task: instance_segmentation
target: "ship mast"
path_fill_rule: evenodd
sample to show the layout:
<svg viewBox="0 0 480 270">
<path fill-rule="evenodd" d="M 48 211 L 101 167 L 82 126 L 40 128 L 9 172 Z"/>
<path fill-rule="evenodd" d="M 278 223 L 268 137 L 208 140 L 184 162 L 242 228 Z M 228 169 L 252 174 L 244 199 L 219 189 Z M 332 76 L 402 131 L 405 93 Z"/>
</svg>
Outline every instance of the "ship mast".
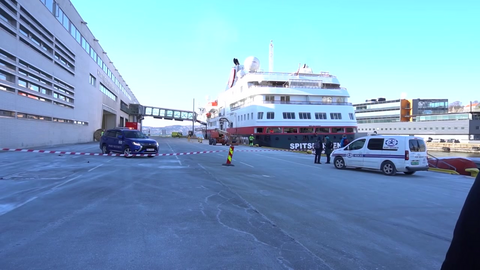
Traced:
<svg viewBox="0 0 480 270">
<path fill-rule="evenodd" d="M 272 39 L 270 43 L 269 54 L 269 72 L 273 72 L 273 58 L 274 50 L 273 41 Z"/>
</svg>

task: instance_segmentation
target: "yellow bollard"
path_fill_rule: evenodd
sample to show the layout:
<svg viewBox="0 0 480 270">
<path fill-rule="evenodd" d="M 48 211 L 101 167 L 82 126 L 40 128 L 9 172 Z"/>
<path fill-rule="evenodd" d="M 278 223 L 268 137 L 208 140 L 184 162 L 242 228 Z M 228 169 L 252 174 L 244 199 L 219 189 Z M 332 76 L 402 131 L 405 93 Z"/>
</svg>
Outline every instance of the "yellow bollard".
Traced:
<svg viewBox="0 0 480 270">
<path fill-rule="evenodd" d="M 186 137 L 188 138 L 188 142 L 190 142 L 190 136 Z"/>
</svg>

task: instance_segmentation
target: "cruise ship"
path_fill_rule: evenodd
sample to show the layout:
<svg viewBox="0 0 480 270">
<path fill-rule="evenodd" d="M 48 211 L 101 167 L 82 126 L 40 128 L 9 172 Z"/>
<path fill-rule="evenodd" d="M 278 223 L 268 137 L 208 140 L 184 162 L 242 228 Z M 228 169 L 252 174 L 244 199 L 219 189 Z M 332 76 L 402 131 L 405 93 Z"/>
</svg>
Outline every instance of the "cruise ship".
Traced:
<svg viewBox="0 0 480 270">
<path fill-rule="evenodd" d="M 327 72 L 314 73 L 312 69 L 305 64 L 293 69 L 292 72 L 273 72 L 271 66 L 268 72 L 262 71 L 260 67 L 260 62 L 258 58 L 251 56 L 245 59 L 243 65 L 235 58 L 225 91 L 221 93 L 216 100 L 210 102 L 203 110 L 204 121 L 206 122 L 206 134 L 208 138 L 212 131 L 222 131 L 234 137 L 239 137 L 246 141 L 250 135 L 254 136 L 254 144 L 285 149 L 298 150 L 311 149 L 317 138 L 328 136 L 334 142 L 338 143 L 344 134 L 351 140 L 355 137 L 357 123 L 355 118 L 353 105 L 349 102 L 349 94 L 346 88 L 341 87 L 337 77 Z"/>
</svg>

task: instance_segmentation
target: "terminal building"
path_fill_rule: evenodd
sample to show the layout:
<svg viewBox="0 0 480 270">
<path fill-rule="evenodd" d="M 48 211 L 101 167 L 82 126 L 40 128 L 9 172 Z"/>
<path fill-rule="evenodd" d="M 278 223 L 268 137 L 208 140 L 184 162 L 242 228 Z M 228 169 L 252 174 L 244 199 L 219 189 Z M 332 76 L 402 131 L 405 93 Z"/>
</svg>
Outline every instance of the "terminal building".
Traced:
<svg viewBox="0 0 480 270">
<path fill-rule="evenodd" d="M 365 100 L 365 103 L 354 104 L 355 114 L 357 121 L 357 129 L 359 133 L 368 134 L 381 134 L 410 135 L 421 136 L 427 139 L 438 139 L 447 141 L 453 139 L 463 142 L 471 142 L 480 140 L 480 111 L 469 111 L 465 112 L 449 113 L 449 106 L 448 99 L 405 99 L 387 100 L 384 98 Z"/>
<path fill-rule="evenodd" d="M 69 0 L 0 0 L 0 126 L 0 148 L 16 148 L 71 143 L 92 142 L 95 130 L 124 126 L 126 121 L 136 122 L 141 120 L 132 110 L 139 102 L 107 54 L 107 50 L 100 46 L 99 41 L 90 30 Z"/>
</svg>

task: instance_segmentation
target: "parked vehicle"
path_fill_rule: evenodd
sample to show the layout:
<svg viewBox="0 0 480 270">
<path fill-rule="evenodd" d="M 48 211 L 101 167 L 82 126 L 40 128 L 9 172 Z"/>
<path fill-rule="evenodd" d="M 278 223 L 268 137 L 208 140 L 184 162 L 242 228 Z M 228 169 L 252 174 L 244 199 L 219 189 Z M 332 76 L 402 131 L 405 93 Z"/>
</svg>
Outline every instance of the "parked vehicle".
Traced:
<svg viewBox="0 0 480 270">
<path fill-rule="evenodd" d="M 342 169 L 346 167 L 355 168 L 363 168 L 380 170 L 387 175 L 393 175 L 397 172 L 403 172 L 409 175 L 413 174 L 417 171 L 425 171 L 429 169 L 427 157 L 427 151 L 425 142 L 422 137 L 406 136 L 373 135 L 359 138 L 353 141 L 345 147 L 337 149 L 331 154 L 334 164 L 337 169 Z"/>
<path fill-rule="evenodd" d="M 178 137 L 179 138 L 183 136 L 182 132 L 172 132 L 171 136 L 174 137 Z"/>
<path fill-rule="evenodd" d="M 100 148 L 103 154 L 108 154 L 111 152 L 123 153 L 127 157 L 131 157 L 132 154 L 157 154 L 159 145 L 158 142 L 150 138 L 140 131 L 126 128 L 119 128 L 117 129 L 113 129 L 107 130 L 101 138 L 100 143 Z"/>
<path fill-rule="evenodd" d="M 209 145 L 215 145 L 219 143 L 223 145 L 226 145 L 228 142 L 228 133 L 224 131 L 216 130 L 215 131 L 211 131 L 209 135 Z"/>
</svg>

